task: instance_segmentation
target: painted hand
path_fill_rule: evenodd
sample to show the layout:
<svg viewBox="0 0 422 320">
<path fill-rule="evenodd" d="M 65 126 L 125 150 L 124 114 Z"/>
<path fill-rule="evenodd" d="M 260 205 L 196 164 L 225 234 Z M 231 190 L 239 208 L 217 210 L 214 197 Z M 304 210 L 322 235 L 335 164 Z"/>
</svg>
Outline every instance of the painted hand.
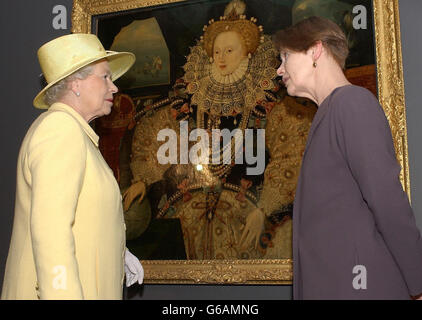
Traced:
<svg viewBox="0 0 422 320">
<path fill-rule="evenodd" d="M 252 243 L 255 249 L 259 248 L 258 247 L 260 236 L 264 228 L 264 221 L 265 215 L 261 209 L 257 208 L 250 213 L 246 219 L 246 223 L 245 228 L 242 234 L 240 241 L 241 248 L 246 249 Z"/>
<path fill-rule="evenodd" d="M 144 197 L 146 192 L 146 188 L 145 184 L 141 181 L 138 182 L 130 186 L 123 194 L 123 205 L 124 211 L 127 211 L 135 198 L 139 195 L 140 195 L 138 202 L 141 203 Z"/>
</svg>

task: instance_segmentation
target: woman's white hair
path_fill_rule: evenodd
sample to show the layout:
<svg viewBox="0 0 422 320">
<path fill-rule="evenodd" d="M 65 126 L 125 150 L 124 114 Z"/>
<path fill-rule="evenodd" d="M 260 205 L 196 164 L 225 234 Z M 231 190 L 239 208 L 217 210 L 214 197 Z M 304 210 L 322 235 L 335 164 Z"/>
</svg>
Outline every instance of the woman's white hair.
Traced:
<svg viewBox="0 0 422 320">
<path fill-rule="evenodd" d="M 88 65 L 79 70 L 63 79 L 48 89 L 45 93 L 44 100 L 47 105 L 51 105 L 56 102 L 60 100 L 70 88 L 69 89 L 69 84 L 73 81 L 77 79 L 81 79 L 81 80 L 85 79 L 92 74 L 93 69 L 93 65 Z"/>
</svg>

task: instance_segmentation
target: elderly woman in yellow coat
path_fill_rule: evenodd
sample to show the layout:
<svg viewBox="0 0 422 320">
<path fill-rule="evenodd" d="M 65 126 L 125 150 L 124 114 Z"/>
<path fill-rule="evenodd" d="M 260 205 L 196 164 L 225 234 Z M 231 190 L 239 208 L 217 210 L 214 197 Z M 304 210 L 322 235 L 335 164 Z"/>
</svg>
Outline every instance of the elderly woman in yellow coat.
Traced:
<svg viewBox="0 0 422 320">
<path fill-rule="evenodd" d="M 34 107 L 48 110 L 39 116 L 29 129 L 23 141 L 19 155 L 17 169 L 17 187 L 13 230 L 6 268 L 1 299 L 121 299 L 125 270 L 127 286 L 143 280 L 143 269 L 138 259 L 125 249 L 125 228 L 120 191 L 112 172 L 98 150 L 98 137 L 88 123 L 94 119 L 110 113 L 113 103 L 113 96 L 118 90 L 112 81 L 124 74 L 135 62 L 134 54 L 105 51 L 97 36 L 89 34 L 71 34 L 50 41 L 38 50 L 38 59 L 48 84 L 34 99 Z"/>
</svg>

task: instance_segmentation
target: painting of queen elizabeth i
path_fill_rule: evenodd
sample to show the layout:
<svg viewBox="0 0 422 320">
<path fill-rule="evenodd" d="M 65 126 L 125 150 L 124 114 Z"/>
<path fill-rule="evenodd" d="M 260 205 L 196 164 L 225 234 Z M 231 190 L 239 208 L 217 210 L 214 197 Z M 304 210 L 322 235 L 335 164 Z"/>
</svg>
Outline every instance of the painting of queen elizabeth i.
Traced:
<svg viewBox="0 0 422 320">
<path fill-rule="evenodd" d="M 114 117 L 126 107 L 126 118 L 130 114 L 129 129 L 121 134 L 119 159 L 110 162 L 122 190 L 127 232 L 127 247 L 141 259 L 153 260 L 170 259 L 204 260 L 227 259 L 290 259 L 292 255 L 292 212 L 296 186 L 307 136 L 316 108 L 310 101 L 304 101 L 288 96 L 276 73 L 280 62 L 270 37 L 255 18 L 246 15 L 246 4 L 239 0 L 228 3 L 222 16 L 211 20 L 203 27 L 203 33 L 197 40 L 192 39 L 182 70 L 181 76 L 175 79 L 170 92 L 166 95 L 136 103 L 129 95 L 121 95 L 115 100 Z M 201 162 L 192 161 L 190 155 L 199 150 Z M 201 129 L 208 137 L 195 138 L 192 133 Z M 225 131 L 231 134 L 219 137 L 216 142 L 214 133 Z M 205 140 L 211 143 L 204 147 L 196 148 Z M 172 59 L 163 57 L 163 65 Z M 174 132 L 164 137 L 162 132 Z M 123 108 L 125 98 L 127 106 Z"/>
</svg>

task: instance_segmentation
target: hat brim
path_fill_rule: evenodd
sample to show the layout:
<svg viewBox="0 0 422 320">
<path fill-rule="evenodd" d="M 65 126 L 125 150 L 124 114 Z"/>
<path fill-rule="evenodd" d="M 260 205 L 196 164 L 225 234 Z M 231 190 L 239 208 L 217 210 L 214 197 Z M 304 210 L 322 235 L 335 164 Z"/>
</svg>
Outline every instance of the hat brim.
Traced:
<svg viewBox="0 0 422 320">
<path fill-rule="evenodd" d="M 108 60 L 113 82 L 119 78 L 129 70 L 135 62 L 136 58 L 134 54 L 129 52 L 122 52 L 106 51 L 105 55 L 84 61 L 82 64 L 76 66 L 71 70 L 55 80 L 50 83 L 41 90 L 33 100 L 33 104 L 36 108 L 43 109 L 48 109 L 49 107 L 44 100 L 45 94 L 47 90 L 60 81 L 88 65 L 104 59 Z"/>
</svg>

